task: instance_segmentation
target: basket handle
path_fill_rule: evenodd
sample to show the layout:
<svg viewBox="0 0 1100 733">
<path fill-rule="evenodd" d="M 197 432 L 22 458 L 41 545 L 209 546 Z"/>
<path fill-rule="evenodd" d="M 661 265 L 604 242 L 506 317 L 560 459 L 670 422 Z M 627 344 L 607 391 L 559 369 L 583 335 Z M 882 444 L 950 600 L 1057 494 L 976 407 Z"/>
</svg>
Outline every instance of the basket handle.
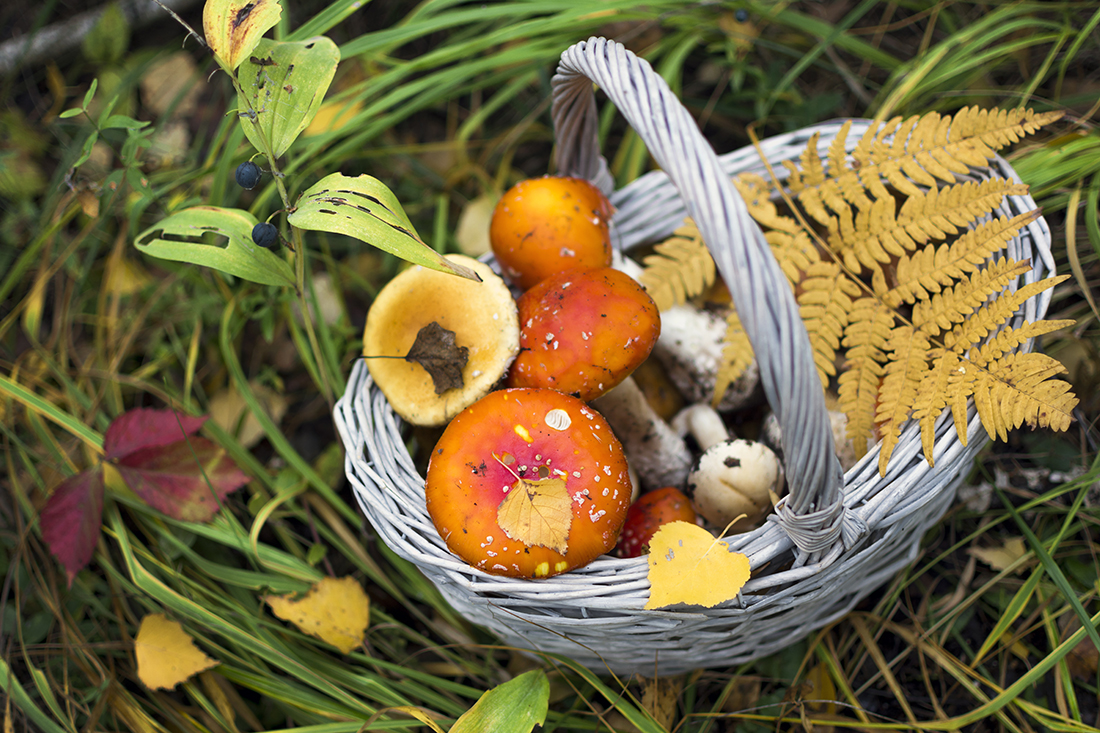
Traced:
<svg viewBox="0 0 1100 733">
<path fill-rule="evenodd" d="M 831 548 L 840 540 L 849 548 L 866 529 L 842 504 L 843 473 L 837 458 L 825 402 L 807 334 L 788 283 L 759 228 L 694 121 L 664 81 L 647 63 L 618 43 L 601 38 L 591 38 L 571 46 L 563 54 L 552 83 L 552 113 L 557 141 L 558 173 L 586 178 L 608 192 L 613 182 L 599 150 L 598 121 L 593 82 L 601 88 L 647 145 L 648 149 L 679 192 L 709 248 L 728 287 L 746 333 L 754 349 L 766 398 L 777 416 L 782 432 L 789 495 L 772 516 L 801 551 L 813 553 Z"/>
</svg>

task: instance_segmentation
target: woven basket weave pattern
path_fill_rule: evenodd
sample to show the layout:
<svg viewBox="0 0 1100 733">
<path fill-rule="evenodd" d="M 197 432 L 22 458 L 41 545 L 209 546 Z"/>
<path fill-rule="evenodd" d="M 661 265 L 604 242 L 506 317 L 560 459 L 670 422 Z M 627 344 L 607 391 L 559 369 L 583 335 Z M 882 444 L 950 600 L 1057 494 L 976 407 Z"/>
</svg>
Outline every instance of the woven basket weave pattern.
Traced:
<svg viewBox="0 0 1100 733">
<path fill-rule="evenodd" d="M 353 368 L 345 395 L 336 406 L 335 420 L 348 452 L 345 470 L 361 507 L 382 540 L 400 556 L 416 564 L 460 613 L 497 633 L 507 645 L 567 655 L 598 671 L 674 674 L 696 668 L 734 664 L 777 651 L 844 614 L 916 558 L 921 537 L 950 507 L 956 488 L 987 439 L 972 407 L 966 448 L 958 439 L 948 412 L 936 422 L 935 469 L 923 462 L 917 425 L 904 428 L 885 477 L 877 475 L 877 449 L 841 478 L 837 467 L 819 383 L 796 306 L 761 234 L 727 179 L 744 171 L 767 173 L 759 153 L 752 147 L 717 158 L 659 76 L 619 45 L 592 38 L 567 50 L 554 82 L 559 171 L 589 178 L 606 189 L 611 181 L 597 147 L 592 79 L 603 89 L 645 141 L 664 172 L 649 173 L 610 196 L 616 208 L 612 239 L 621 250 L 668 236 L 689 215 L 695 218 L 734 297 L 759 359 L 766 396 L 784 426 L 785 469 L 793 491 L 782 512 L 757 530 L 730 538 L 731 549 L 747 554 L 754 574 L 738 599 L 714 609 L 644 611 L 648 588 L 646 559 L 601 558 L 581 569 L 540 581 L 504 578 L 477 571 L 447 551 L 425 508 L 423 482 L 404 446 L 400 423 L 361 360 Z M 1053 271 L 1049 231 L 1040 217 L 1008 245 L 1009 257 L 1033 260 L 1029 283 Z M 841 126 L 831 123 L 763 141 L 761 151 L 773 163 L 798 157 L 814 131 L 825 149 Z M 1030 302 L 1012 325 L 1042 317 L 1051 296 L 1049 291 Z M 1006 217 L 1035 208 L 1029 196 L 1006 197 L 999 212 Z M 975 179 L 999 175 L 1017 179 L 1010 167 L 998 158 L 991 168 L 972 171 Z M 856 120 L 848 137 L 853 146 L 869 123 Z"/>
</svg>

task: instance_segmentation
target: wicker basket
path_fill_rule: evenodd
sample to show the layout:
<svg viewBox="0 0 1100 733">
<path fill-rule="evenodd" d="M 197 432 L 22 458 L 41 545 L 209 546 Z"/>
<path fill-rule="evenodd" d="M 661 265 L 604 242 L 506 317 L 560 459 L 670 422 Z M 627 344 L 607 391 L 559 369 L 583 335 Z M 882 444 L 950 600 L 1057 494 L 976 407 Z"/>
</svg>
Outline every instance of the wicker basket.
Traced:
<svg viewBox="0 0 1100 733">
<path fill-rule="evenodd" d="M 956 488 L 985 442 L 985 432 L 971 407 L 967 448 L 958 440 L 949 411 L 936 424 L 935 469 L 922 458 L 918 426 L 910 423 L 903 431 L 884 478 L 878 475 L 875 450 L 843 476 L 834 453 L 827 415 L 807 336 L 786 280 L 729 179 L 742 171 L 765 172 L 757 150 L 749 148 L 717 158 L 684 108 L 650 66 L 614 42 L 593 38 L 566 49 L 553 82 L 553 117 L 558 138 L 558 172 L 589 178 L 607 190 L 611 180 L 598 149 L 594 81 L 638 132 L 661 167 L 610 195 L 617 212 L 613 227 L 616 245 L 623 249 L 668 236 L 688 215 L 694 218 L 710 247 L 756 352 L 764 392 L 782 427 L 789 494 L 762 528 L 731 538 L 731 549 L 747 554 L 754 574 L 737 599 L 712 609 L 643 610 L 649 592 L 646 559 L 601 558 L 586 567 L 545 580 L 531 581 L 492 576 L 474 569 L 448 551 L 426 511 L 422 479 L 405 449 L 399 421 L 360 360 L 334 415 L 347 450 L 346 471 L 363 511 L 387 546 L 422 569 L 459 613 L 497 633 L 509 646 L 564 654 L 597 671 L 673 674 L 697 668 L 730 665 L 775 652 L 839 617 L 915 559 L 922 535 L 949 509 Z M 1007 246 L 1009 257 L 1033 260 L 1028 282 L 1045 277 L 1053 270 L 1049 228 L 1038 218 Z M 820 133 L 822 148 L 829 145 L 841 125 L 827 124 L 766 140 L 761 146 L 770 162 L 796 158 L 813 132 Z M 1012 325 L 1042 317 L 1050 298 L 1050 290 L 1032 301 Z M 1029 196 L 1006 197 L 1000 213 L 1009 216 L 1035 208 Z M 992 168 L 971 171 L 975 178 L 1016 175 L 1002 159 Z M 856 120 L 848 139 L 854 145 L 869 122 Z"/>
</svg>

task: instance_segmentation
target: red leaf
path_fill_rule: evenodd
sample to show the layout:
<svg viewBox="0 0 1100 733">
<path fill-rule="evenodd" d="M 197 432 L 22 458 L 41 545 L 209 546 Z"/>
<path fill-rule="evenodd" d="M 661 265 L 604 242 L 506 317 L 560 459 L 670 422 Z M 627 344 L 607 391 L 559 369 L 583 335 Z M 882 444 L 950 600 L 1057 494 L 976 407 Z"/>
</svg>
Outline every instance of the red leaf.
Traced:
<svg viewBox="0 0 1100 733">
<path fill-rule="evenodd" d="M 121 458 L 139 450 L 169 445 L 197 432 L 209 417 L 194 417 L 168 409 L 162 410 L 147 408 L 138 408 L 126 412 L 116 418 L 107 429 L 104 439 L 105 456 L 108 460 Z"/>
<path fill-rule="evenodd" d="M 225 453 L 224 449 L 206 438 L 196 437 L 184 441 L 138 450 L 120 459 L 116 465 L 127 485 L 152 507 L 167 515 L 180 520 L 201 522 L 209 520 L 218 511 L 220 502 L 227 495 L 244 485 L 249 479 Z"/>
<path fill-rule="evenodd" d="M 96 468 L 65 479 L 53 492 L 42 511 L 39 518 L 43 539 L 65 569 L 69 587 L 77 573 L 89 563 L 98 540 L 102 524 L 102 514 L 104 495 L 104 483 L 102 469 Z"/>
</svg>

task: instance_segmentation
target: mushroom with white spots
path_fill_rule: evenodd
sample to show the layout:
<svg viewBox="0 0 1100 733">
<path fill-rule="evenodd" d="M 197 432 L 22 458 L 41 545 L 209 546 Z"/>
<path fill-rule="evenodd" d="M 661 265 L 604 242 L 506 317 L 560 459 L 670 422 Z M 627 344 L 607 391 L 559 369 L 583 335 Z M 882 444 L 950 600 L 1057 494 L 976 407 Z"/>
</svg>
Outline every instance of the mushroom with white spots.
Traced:
<svg viewBox="0 0 1100 733">
<path fill-rule="evenodd" d="M 549 577 L 585 565 L 615 547 L 633 494 L 627 463 L 620 444 L 603 418 L 581 400 L 555 390 L 518 388 L 494 391 L 459 414 L 449 424 L 431 453 L 425 487 L 427 508 L 433 522 L 449 549 L 469 564 L 491 574 L 528 578 Z"/>
</svg>

